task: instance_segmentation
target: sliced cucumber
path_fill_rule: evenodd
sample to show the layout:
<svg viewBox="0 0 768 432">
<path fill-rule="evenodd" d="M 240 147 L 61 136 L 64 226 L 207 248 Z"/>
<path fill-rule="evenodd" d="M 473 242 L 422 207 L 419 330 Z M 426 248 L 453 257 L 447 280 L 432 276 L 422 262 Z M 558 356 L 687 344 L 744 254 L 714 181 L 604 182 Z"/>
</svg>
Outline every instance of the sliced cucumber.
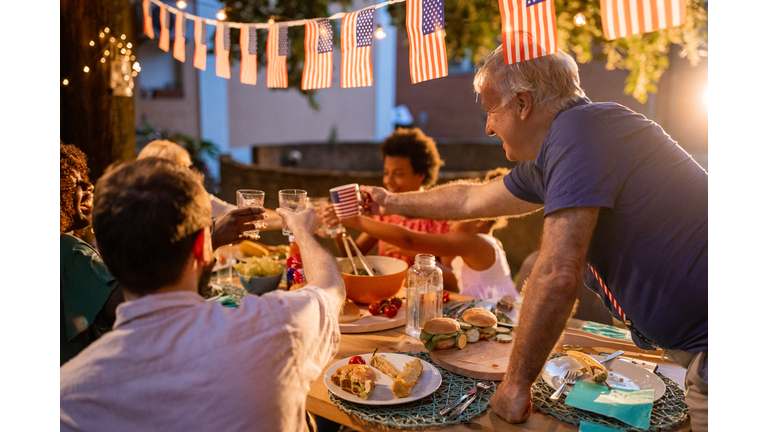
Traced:
<svg viewBox="0 0 768 432">
<path fill-rule="evenodd" d="M 480 332 L 475 328 L 473 328 L 465 332 L 467 339 L 468 343 L 476 343 L 480 338 Z"/>
<path fill-rule="evenodd" d="M 511 333 L 511 329 L 510 328 L 502 327 L 498 327 L 497 330 L 497 335 L 508 335 Z"/>
<path fill-rule="evenodd" d="M 462 333 L 456 337 L 456 345 L 458 349 L 462 349 L 466 346 L 467 342 L 467 338 L 466 334 Z"/>
<path fill-rule="evenodd" d="M 513 339 L 514 338 L 510 335 L 497 334 L 496 337 L 496 341 L 503 343 L 511 343 Z"/>
<path fill-rule="evenodd" d="M 468 323 L 464 322 L 459 322 L 461 331 L 465 331 L 470 330 L 472 327 L 472 325 Z"/>
</svg>

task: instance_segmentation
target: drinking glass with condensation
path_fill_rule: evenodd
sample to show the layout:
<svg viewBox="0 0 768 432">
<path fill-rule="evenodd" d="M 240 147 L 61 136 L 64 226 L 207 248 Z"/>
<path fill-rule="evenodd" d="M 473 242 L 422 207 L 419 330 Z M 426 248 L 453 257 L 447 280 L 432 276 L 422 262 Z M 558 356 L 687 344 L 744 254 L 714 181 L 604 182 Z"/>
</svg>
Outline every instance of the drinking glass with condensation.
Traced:
<svg viewBox="0 0 768 432">
<path fill-rule="evenodd" d="M 339 219 L 349 218 L 360 214 L 359 204 L 360 194 L 359 185 L 355 183 L 356 184 L 348 184 L 330 189 L 331 200 L 336 214 Z"/>
<path fill-rule="evenodd" d="M 265 192 L 258 190 L 242 189 L 237 191 L 237 204 L 238 208 L 259 208 L 263 209 L 264 207 Z M 253 240 L 259 239 L 259 229 L 245 231 L 243 235 Z M 255 222 L 253 227 L 258 228 L 262 226 L 261 222 Z"/>
<path fill-rule="evenodd" d="M 279 197 L 279 207 L 292 212 L 299 213 L 305 209 L 307 200 L 307 191 L 298 189 L 287 189 L 278 191 Z M 282 219 L 282 231 L 283 235 L 289 236 L 293 235 L 287 227 L 285 218 Z"/>
</svg>

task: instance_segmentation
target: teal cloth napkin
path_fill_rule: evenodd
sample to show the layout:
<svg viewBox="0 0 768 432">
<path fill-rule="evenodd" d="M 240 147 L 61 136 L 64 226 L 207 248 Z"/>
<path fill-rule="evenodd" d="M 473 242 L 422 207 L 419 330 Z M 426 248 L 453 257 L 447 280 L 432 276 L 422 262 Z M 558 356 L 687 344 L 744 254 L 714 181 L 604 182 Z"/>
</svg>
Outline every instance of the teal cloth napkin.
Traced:
<svg viewBox="0 0 768 432">
<path fill-rule="evenodd" d="M 237 304 L 235 300 L 235 295 L 226 295 L 213 300 L 214 301 L 222 303 L 223 306 L 228 307 L 237 307 Z"/>
<path fill-rule="evenodd" d="M 620 430 L 593 423 L 582 421 L 579 428 L 579 432 L 610 432 Z"/>
<path fill-rule="evenodd" d="M 623 329 L 616 327 L 594 322 L 588 321 L 582 326 L 581 330 L 589 332 L 600 336 L 623 340 L 632 341 L 631 335 L 629 330 Z"/>
<path fill-rule="evenodd" d="M 566 398 L 565 404 L 580 409 L 605 415 L 616 419 L 635 427 L 646 429 L 650 428 L 651 411 L 653 406 L 654 394 L 653 389 L 631 391 L 616 389 L 609 390 L 606 386 L 588 382 L 578 381 Z"/>
</svg>

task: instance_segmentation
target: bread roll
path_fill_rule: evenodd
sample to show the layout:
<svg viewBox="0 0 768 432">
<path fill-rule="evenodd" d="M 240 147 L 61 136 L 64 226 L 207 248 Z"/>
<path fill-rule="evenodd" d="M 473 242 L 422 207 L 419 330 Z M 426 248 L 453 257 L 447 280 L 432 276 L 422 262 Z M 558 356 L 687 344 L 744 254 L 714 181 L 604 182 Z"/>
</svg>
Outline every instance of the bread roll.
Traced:
<svg viewBox="0 0 768 432">
<path fill-rule="evenodd" d="M 481 308 L 470 308 L 463 312 L 462 316 L 462 320 L 474 326 L 481 327 L 489 327 L 493 326 L 497 324 L 497 319 L 495 315 L 491 312 L 485 309 Z"/>
<path fill-rule="evenodd" d="M 355 302 L 347 298 L 340 312 L 339 317 L 339 323 L 345 323 L 352 322 L 358 320 L 362 315 L 359 308 Z"/>
<path fill-rule="evenodd" d="M 459 323 L 455 320 L 450 318 L 435 318 L 426 322 L 423 328 L 423 331 L 432 335 L 454 333 L 459 331 L 460 327 Z"/>
</svg>

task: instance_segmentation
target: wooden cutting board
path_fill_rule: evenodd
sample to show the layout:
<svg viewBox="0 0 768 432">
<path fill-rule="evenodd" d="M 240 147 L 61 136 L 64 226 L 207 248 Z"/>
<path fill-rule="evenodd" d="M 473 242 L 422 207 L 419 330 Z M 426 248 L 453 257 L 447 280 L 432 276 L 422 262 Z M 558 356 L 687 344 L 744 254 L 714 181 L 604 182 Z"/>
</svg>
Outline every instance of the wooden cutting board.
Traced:
<svg viewBox="0 0 768 432">
<path fill-rule="evenodd" d="M 367 305 L 363 305 L 357 304 L 361 312 L 361 317 L 359 320 L 347 323 L 339 323 L 339 327 L 342 334 L 371 332 L 376 331 L 387 330 L 406 325 L 406 315 L 405 302 L 403 302 L 403 306 L 398 310 L 398 314 L 393 318 L 389 318 L 384 315 L 373 316 L 368 312 Z"/>
<path fill-rule="evenodd" d="M 430 351 L 430 357 L 434 363 L 445 369 L 460 375 L 477 379 L 499 381 L 503 379 L 508 366 L 513 343 L 503 343 L 492 341 L 479 341 L 473 344 L 469 344 L 462 350 L 455 348 Z"/>
</svg>

